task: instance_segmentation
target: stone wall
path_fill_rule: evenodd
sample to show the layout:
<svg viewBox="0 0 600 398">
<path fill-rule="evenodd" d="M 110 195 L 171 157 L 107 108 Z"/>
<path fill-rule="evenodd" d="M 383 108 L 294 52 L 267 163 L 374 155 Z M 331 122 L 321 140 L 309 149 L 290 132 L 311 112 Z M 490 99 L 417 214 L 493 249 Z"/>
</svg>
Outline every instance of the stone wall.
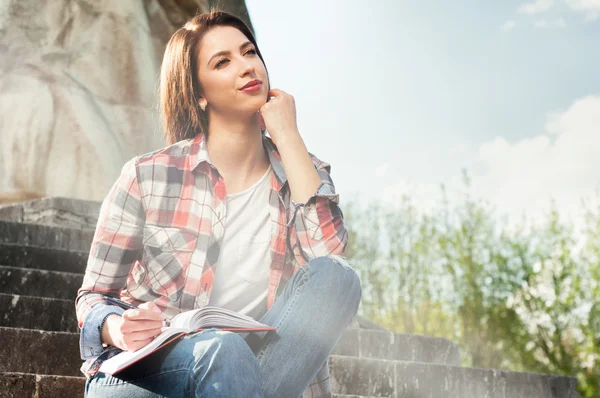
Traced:
<svg viewBox="0 0 600 398">
<path fill-rule="evenodd" d="M 0 203 L 45 196 L 59 196 L 100 201 L 118 175 L 123 164 L 133 156 L 165 146 L 156 110 L 157 79 L 165 46 L 171 34 L 197 11 L 205 12 L 211 4 L 206 0 L 5 0 L 0 5 Z M 223 4 L 238 11 L 245 10 L 244 1 L 236 0 Z"/>
</svg>

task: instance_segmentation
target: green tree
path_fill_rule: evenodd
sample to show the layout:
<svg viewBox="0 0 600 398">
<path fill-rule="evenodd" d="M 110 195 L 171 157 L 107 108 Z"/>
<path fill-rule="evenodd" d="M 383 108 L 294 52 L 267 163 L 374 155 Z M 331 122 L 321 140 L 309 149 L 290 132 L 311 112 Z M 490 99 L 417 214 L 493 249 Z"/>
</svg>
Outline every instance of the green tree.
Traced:
<svg viewBox="0 0 600 398">
<path fill-rule="evenodd" d="M 578 376 L 581 397 L 594 397 L 600 395 L 600 206 L 587 206 L 585 216 L 586 224 L 583 232 L 576 232 L 570 223 L 562 221 L 556 209 L 550 210 L 545 224 L 531 227 L 525 216 L 521 225 L 508 227 L 498 221 L 493 209 L 485 202 L 475 198 L 469 193 L 470 181 L 465 173 L 466 190 L 460 202 L 450 205 L 444 193 L 438 207 L 425 213 L 407 197 L 392 205 L 370 204 L 363 209 L 355 203 L 345 207 L 346 223 L 351 234 L 347 256 L 360 273 L 363 284 L 362 314 L 390 330 L 397 332 L 445 337 L 459 344 L 463 365 Z"/>
</svg>

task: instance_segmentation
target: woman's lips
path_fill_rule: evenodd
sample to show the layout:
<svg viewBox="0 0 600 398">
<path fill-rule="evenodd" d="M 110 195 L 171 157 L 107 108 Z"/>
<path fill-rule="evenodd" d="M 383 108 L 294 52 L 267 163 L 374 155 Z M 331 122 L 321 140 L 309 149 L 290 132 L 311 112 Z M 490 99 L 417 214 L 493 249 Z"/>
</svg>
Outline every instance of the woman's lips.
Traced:
<svg viewBox="0 0 600 398">
<path fill-rule="evenodd" d="M 262 83 L 261 82 L 257 82 L 255 83 L 250 85 L 246 87 L 241 89 L 241 91 L 248 92 L 248 93 L 260 91 Z"/>
</svg>

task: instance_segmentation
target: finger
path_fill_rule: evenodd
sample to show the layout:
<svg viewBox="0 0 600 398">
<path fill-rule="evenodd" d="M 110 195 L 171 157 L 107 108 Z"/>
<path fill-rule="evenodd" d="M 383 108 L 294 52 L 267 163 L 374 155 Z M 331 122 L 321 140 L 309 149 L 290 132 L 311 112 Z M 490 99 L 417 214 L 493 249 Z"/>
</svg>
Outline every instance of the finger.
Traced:
<svg viewBox="0 0 600 398">
<path fill-rule="evenodd" d="M 120 332 L 124 334 L 139 331 L 150 330 L 163 327 L 163 321 L 150 320 L 152 321 L 147 320 L 135 321 L 130 320 L 122 323 L 120 327 Z"/>
<path fill-rule="evenodd" d="M 155 309 L 151 310 L 140 308 L 136 309 L 130 309 L 125 311 L 122 316 L 124 320 L 162 320 L 163 317 L 161 313 L 154 310 Z"/>
<path fill-rule="evenodd" d="M 157 305 L 155 301 L 148 301 L 150 302 L 145 302 L 140 305 L 139 306 L 138 308 L 150 310 L 153 310 L 157 312 L 162 312 L 161 308 Z"/>
<path fill-rule="evenodd" d="M 128 334 L 124 336 L 124 341 L 127 343 L 131 343 L 137 341 L 143 341 L 157 336 L 161 334 L 161 330 L 159 327 L 158 329 L 154 329 L 134 332 L 132 333 L 128 333 Z"/>
<path fill-rule="evenodd" d="M 285 93 L 285 92 L 279 89 L 274 88 L 268 91 L 268 95 L 275 97 L 280 97 L 284 95 Z"/>
<path fill-rule="evenodd" d="M 129 343 L 124 343 L 124 347 L 126 351 L 134 352 L 144 347 L 153 341 L 154 337 L 141 341 L 133 341 Z"/>
<path fill-rule="evenodd" d="M 138 308 L 145 309 L 150 309 L 157 305 L 152 301 L 148 301 L 150 302 L 145 302 L 139 305 Z"/>
</svg>

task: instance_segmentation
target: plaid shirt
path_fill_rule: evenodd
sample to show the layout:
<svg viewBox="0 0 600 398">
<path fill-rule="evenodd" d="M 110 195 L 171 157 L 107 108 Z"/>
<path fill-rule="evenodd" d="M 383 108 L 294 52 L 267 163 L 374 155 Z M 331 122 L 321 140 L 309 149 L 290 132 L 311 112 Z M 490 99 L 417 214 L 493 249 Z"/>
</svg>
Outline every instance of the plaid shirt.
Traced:
<svg viewBox="0 0 600 398">
<path fill-rule="evenodd" d="M 82 359 L 87 359 L 81 369 L 88 377 L 96 373 L 102 361 L 117 353 L 115 349 L 104 349 L 100 344 L 100 324 L 110 314 L 124 311 L 105 302 L 102 295 L 114 296 L 136 305 L 154 300 L 168 316 L 208 305 L 224 230 L 226 211 L 226 193 L 224 180 L 210 160 L 203 133 L 195 138 L 182 141 L 158 151 L 134 158 L 125 164 L 119 177 L 102 204 L 84 279 L 76 300 L 77 321 L 82 329 L 80 344 Z M 273 168 L 269 200 L 272 225 L 271 258 L 267 307 L 271 307 L 291 276 L 309 260 L 316 257 L 343 254 L 348 238 L 328 164 L 310 155 L 322 182 L 317 191 L 305 204 L 295 204 L 290 197 L 290 191 L 278 151 L 270 138 L 263 136 L 263 144 Z M 326 362 L 304 394 L 309 397 L 330 396 L 329 368 Z"/>
</svg>

